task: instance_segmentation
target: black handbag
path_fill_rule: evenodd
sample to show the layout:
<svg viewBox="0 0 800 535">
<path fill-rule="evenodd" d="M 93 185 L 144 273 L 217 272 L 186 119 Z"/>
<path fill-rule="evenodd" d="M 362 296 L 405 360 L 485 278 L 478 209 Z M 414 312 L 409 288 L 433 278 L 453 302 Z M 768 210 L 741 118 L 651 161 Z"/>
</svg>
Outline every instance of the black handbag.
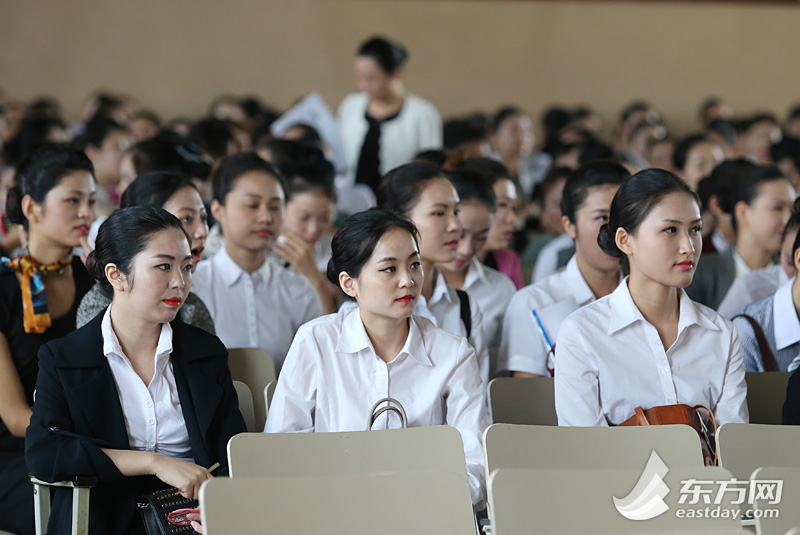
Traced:
<svg viewBox="0 0 800 535">
<path fill-rule="evenodd" d="M 175 510 L 189 508 L 199 508 L 199 501 L 188 499 L 181 495 L 175 487 L 146 494 L 139 499 L 139 506 L 142 518 L 147 535 L 162 535 L 185 534 L 190 535 L 196 533 L 191 526 L 176 525 L 169 522 L 168 515 Z"/>
</svg>

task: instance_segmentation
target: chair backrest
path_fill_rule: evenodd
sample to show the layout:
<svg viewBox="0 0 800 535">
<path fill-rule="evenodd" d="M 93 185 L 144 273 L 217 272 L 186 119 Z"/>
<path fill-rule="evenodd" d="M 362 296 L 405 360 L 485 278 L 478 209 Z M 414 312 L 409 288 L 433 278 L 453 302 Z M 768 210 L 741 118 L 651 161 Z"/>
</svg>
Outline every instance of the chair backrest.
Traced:
<svg viewBox="0 0 800 535">
<path fill-rule="evenodd" d="M 488 479 L 488 496 L 492 518 L 492 535 L 567 534 L 587 534 L 654 533 L 731 534 L 742 533 L 739 516 L 729 514 L 724 518 L 688 518 L 678 513 L 678 509 L 698 511 L 717 506 L 707 504 L 701 499 L 695 504 L 679 503 L 684 480 L 727 481 L 731 479 L 730 473 L 718 467 L 669 468 L 659 484 L 648 488 L 640 483 L 654 483 L 653 479 L 640 482 L 646 462 L 636 469 L 503 469 L 495 471 Z M 732 505 L 734 495 L 724 494 L 719 507 L 730 510 L 743 507 Z M 617 509 L 617 505 L 623 508 L 628 516 L 642 520 L 633 520 L 626 517 Z"/>
<path fill-rule="evenodd" d="M 266 412 L 268 416 L 270 406 L 273 398 L 277 382 L 278 381 L 273 381 L 268 383 L 264 389 L 264 393 Z"/>
<path fill-rule="evenodd" d="M 254 407 L 253 396 L 248 386 L 244 383 L 240 381 L 234 380 L 233 384 L 237 394 L 238 399 L 239 409 L 245 421 L 247 430 L 251 432 L 259 431 L 255 428 L 254 411 Z"/>
<path fill-rule="evenodd" d="M 542 468 L 621 469 L 639 468 L 649 457 L 652 451 L 656 451 L 669 467 L 703 467 L 700 439 L 695 430 L 688 425 L 674 425 L 606 428 L 600 427 L 564 427 L 494 424 L 485 430 L 483 438 L 487 476 L 497 469 L 510 468 Z"/>
<path fill-rule="evenodd" d="M 250 389 L 251 393 L 262 393 L 267 384 L 276 380 L 275 365 L 270 355 L 264 350 L 260 348 L 229 348 L 229 366 L 233 380 L 237 380 L 246 384 Z M 266 419 L 266 407 L 263 396 L 256 394 L 253 398 L 255 430 L 263 430 Z"/>
<path fill-rule="evenodd" d="M 747 385 L 747 402 L 750 418 L 750 423 L 761 424 L 782 424 L 782 408 L 785 400 L 788 381 L 791 374 L 790 372 L 747 372 L 745 376 Z"/>
<path fill-rule="evenodd" d="M 762 491 L 760 499 L 756 499 L 754 504 L 757 534 L 762 535 L 783 535 L 794 529 L 800 530 L 800 510 L 797 506 L 797 497 L 800 493 L 800 468 L 772 467 L 763 467 L 755 470 L 751 477 L 751 481 L 755 480 L 757 486 L 767 485 L 776 490 L 771 493 Z M 781 488 L 780 497 L 778 496 L 776 483 L 780 482 Z"/>
<path fill-rule="evenodd" d="M 488 388 L 488 397 L 491 419 L 492 423 L 499 423 L 558 426 L 558 422 L 555 408 L 554 387 L 554 379 L 547 377 L 538 377 L 534 378 L 496 378 L 490 381 Z"/>
<path fill-rule="evenodd" d="M 739 479 L 748 479 L 755 469 L 763 466 L 800 468 L 800 456 L 798 456 L 797 447 L 800 443 L 800 426 L 786 426 L 755 424 L 728 423 L 720 427 L 717 434 L 720 464 L 735 475 Z"/>
<path fill-rule="evenodd" d="M 234 533 L 289 533 L 299 535 L 316 535 L 322 533 L 346 533 L 356 535 L 405 535 L 412 533 L 427 535 L 475 533 L 472 507 L 458 498 L 463 483 L 455 474 L 444 472 L 406 473 L 356 474 L 333 476 L 218 478 L 207 481 L 200 490 L 200 507 L 204 532 L 209 535 L 220 535 Z"/>
<path fill-rule="evenodd" d="M 461 436 L 457 430 L 447 425 L 401 429 L 328 433 L 242 433 L 231 438 L 228 444 L 228 458 L 231 477 L 251 476 L 268 477 L 310 475 L 334 475 L 383 472 L 390 471 L 451 471 L 459 475 L 464 481 L 464 492 L 468 493 L 466 463 Z"/>
</svg>

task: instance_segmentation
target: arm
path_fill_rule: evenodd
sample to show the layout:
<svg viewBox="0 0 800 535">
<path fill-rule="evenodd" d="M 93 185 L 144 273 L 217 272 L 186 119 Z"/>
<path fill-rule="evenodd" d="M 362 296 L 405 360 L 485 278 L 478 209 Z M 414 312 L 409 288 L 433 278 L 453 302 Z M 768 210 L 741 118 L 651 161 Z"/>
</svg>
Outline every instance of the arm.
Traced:
<svg viewBox="0 0 800 535">
<path fill-rule="evenodd" d="M 21 381 L 13 360 L 6 336 L 0 331 L 0 418 L 9 430 L 11 434 L 17 437 L 24 437 L 32 412 L 27 402 Z"/>
<path fill-rule="evenodd" d="M 479 372 L 479 376 L 482 382 L 482 388 L 485 390 L 488 386 L 490 371 L 490 358 L 488 344 L 488 340 L 484 328 L 483 317 L 476 300 L 471 298 L 471 317 L 472 329 L 471 336 L 469 341 L 472 345 L 475 351 Z"/>
<path fill-rule="evenodd" d="M 443 129 L 441 117 L 437 109 L 431 104 L 427 102 L 423 102 L 419 110 L 417 129 L 418 135 L 417 141 L 418 145 L 418 151 L 433 149 L 441 149 L 443 145 Z"/>
<path fill-rule="evenodd" d="M 309 329 L 301 327 L 294 339 L 286 358 L 268 413 L 265 432 L 269 433 L 290 432 L 313 432 L 315 428 L 315 420 L 317 389 L 317 366 L 315 360 L 317 349 Z"/>
<path fill-rule="evenodd" d="M 595 362 L 595 357 L 589 350 L 579 331 L 580 327 L 574 313 L 561 326 L 556 344 L 557 350 L 555 361 L 555 400 L 559 426 L 608 426 L 601 404 L 599 381 L 599 370 Z"/>
<path fill-rule="evenodd" d="M 530 300 L 526 298 L 526 290 L 522 290 L 513 296 L 506 310 L 503 320 L 498 366 L 498 371 L 508 370 L 514 372 L 514 377 L 532 377 L 549 375 L 547 369 L 546 362 L 548 349 L 536 325 L 531 312 Z"/>
<path fill-rule="evenodd" d="M 755 333 L 751 324 L 744 318 L 739 317 L 732 320 L 736 330 L 738 333 L 746 371 L 757 372 L 764 372 L 764 367 L 762 357 Z"/>
<path fill-rule="evenodd" d="M 482 434 L 486 426 L 485 389 L 481 381 L 474 351 L 463 338 L 457 352 L 458 361 L 448 380 L 446 396 L 446 423 L 458 430 L 462 437 L 473 504 L 479 505 L 485 500 L 485 476 L 482 443 Z"/>
<path fill-rule="evenodd" d="M 102 452 L 107 455 L 123 476 L 155 475 L 158 479 L 169 485 L 180 489 L 185 497 L 198 500 L 200 487 L 204 481 L 213 477 L 207 469 L 193 463 L 178 460 L 158 453 L 142 451 L 107 449 L 102 447 Z"/>
<path fill-rule="evenodd" d="M 296 271 L 306 277 L 317 293 L 319 297 L 323 313 L 328 314 L 336 311 L 333 297 L 327 287 L 327 279 L 317 270 L 317 262 L 313 244 L 309 244 L 300 236 L 290 231 L 284 230 L 274 246 L 273 251 L 289 262 Z"/>
<path fill-rule="evenodd" d="M 725 377 L 720 397 L 713 409 L 718 425 L 732 422 L 743 423 L 749 423 L 749 414 L 746 400 L 747 388 L 745 380 L 745 372 L 744 361 L 738 334 L 735 329 L 730 329 L 729 355 Z"/>
</svg>

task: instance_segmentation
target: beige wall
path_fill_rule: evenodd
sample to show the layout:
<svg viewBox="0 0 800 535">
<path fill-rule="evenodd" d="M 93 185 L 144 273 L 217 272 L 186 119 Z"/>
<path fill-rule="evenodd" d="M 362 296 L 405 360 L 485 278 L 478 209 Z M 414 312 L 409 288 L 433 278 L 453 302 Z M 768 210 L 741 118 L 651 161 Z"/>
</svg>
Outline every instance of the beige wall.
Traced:
<svg viewBox="0 0 800 535">
<path fill-rule="evenodd" d="M 0 84 L 10 97 L 29 98 L 46 92 L 62 99 L 68 117 L 75 118 L 84 96 L 96 88 L 124 91 L 166 116 L 201 114 L 214 96 L 224 92 L 255 93 L 276 106 L 285 107 L 310 90 L 319 90 L 334 107 L 353 87 L 351 59 L 358 42 L 371 33 L 384 33 L 404 43 L 411 53 L 406 86 L 434 102 L 445 115 L 516 102 L 535 114 L 550 103 L 590 103 L 608 120 L 631 98 L 641 96 L 657 104 L 676 131 L 692 129 L 697 102 L 708 93 L 722 94 L 741 113 L 765 107 L 783 115 L 791 104 L 800 99 L 798 67 L 800 51 L 800 7 L 760 4 L 565 1 L 239 0 L 0 0 Z"/>
</svg>

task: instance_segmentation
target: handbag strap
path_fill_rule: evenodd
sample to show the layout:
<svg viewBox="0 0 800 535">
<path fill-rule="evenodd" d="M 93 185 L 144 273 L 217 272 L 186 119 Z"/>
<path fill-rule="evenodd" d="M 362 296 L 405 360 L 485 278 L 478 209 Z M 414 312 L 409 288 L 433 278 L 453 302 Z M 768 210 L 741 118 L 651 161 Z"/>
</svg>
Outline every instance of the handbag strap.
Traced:
<svg viewBox="0 0 800 535">
<path fill-rule="evenodd" d="M 780 370 L 773 353 L 770 348 L 763 330 L 759 323 L 751 316 L 746 314 L 737 314 L 733 319 L 741 317 L 747 321 L 753 330 L 759 347 L 765 372 L 775 372 Z"/>
<path fill-rule="evenodd" d="M 379 400 L 374 404 L 371 410 L 366 430 L 368 431 L 372 429 L 372 427 L 379 416 L 385 412 L 394 412 L 400 417 L 403 430 L 408 427 L 407 415 L 401 403 L 397 400 L 391 397 L 387 397 Z M 383 403 L 387 403 L 387 405 L 378 409 L 378 407 Z"/>
<path fill-rule="evenodd" d="M 714 446 L 712 466 L 716 466 L 718 455 L 718 445 L 716 439 L 718 429 L 714 414 L 709 407 L 703 404 L 697 404 L 692 407 L 697 412 L 698 409 L 704 409 L 707 413 L 708 418 L 713 428 Z M 705 434 L 708 435 L 707 431 L 703 422 L 702 418 L 700 418 L 701 426 L 703 429 Z M 706 436 L 706 440 L 709 444 L 710 448 L 710 440 L 708 436 Z"/>
<path fill-rule="evenodd" d="M 635 418 L 639 426 L 649 426 L 650 424 L 644 412 L 642 406 L 635 407 L 634 419 Z"/>
</svg>

